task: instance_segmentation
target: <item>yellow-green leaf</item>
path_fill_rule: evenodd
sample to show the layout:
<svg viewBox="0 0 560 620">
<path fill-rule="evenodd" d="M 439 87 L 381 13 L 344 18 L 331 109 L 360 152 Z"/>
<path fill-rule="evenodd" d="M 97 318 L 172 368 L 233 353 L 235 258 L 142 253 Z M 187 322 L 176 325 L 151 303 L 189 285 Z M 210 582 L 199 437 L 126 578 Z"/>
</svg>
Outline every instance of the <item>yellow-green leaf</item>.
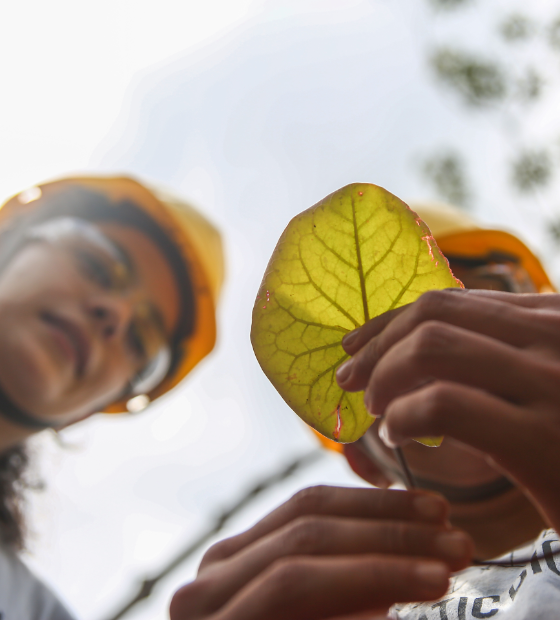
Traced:
<svg viewBox="0 0 560 620">
<path fill-rule="evenodd" d="M 459 286 L 427 227 L 407 205 L 386 190 L 372 184 L 351 184 L 337 191 L 291 220 L 281 237 L 271 257 L 254 305 L 251 338 L 256 356 L 264 372 L 290 407 L 306 422 L 328 438 L 344 443 L 353 442 L 362 436 L 373 421 L 363 405 L 363 393 L 346 393 L 335 382 L 335 370 L 347 357 L 341 346 L 342 337 L 371 318 L 391 309 L 413 302 L 425 291 Z"/>
</svg>

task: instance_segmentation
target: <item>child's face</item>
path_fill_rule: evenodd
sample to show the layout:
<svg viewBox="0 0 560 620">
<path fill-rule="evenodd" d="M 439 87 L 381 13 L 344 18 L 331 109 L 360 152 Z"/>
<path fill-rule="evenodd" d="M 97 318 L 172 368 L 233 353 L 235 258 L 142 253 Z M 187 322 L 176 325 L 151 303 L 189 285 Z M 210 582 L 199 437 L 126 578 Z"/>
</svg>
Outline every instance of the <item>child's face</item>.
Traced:
<svg viewBox="0 0 560 620">
<path fill-rule="evenodd" d="M 93 234 L 64 234 L 44 239 L 40 236 L 23 247 L 0 274 L 0 385 L 14 403 L 37 418 L 63 425 L 76 421 L 118 399 L 159 354 L 165 351 L 178 318 L 178 295 L 170 268 L 152 241 L 137 230 L 114 224 L 96 226 L 89 224 Z"/>
</svg>

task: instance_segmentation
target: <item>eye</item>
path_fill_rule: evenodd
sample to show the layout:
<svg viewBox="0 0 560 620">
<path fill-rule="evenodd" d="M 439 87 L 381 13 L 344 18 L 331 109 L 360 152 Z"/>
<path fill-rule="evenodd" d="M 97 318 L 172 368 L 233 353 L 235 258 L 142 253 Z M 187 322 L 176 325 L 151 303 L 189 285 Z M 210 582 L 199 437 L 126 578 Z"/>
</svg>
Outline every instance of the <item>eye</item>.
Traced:
<svg viewBox="0 0 560 620">
<path fill-rule="evenodd" d="M 81 249 L 76 251 L 76 255 L 79 269 L 89 280 L 94 282 L 103 288 L 108 289 L 112 288 L 113 284 L 113 278 L 111 270 L 107 264 L 102 259 L 90 252 Z"/>
</svg>

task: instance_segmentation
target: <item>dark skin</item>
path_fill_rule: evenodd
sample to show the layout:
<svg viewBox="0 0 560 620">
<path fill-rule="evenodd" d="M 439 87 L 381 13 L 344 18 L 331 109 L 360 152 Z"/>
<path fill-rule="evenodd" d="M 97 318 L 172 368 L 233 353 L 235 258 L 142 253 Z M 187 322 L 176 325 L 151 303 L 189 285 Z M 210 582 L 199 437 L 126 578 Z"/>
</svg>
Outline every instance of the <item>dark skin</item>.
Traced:
<svg viewBox="0 0 560 620">
<path fill-rule="evenodd" d="M 475 556 L 480 559 L 489 559 L 503 554 L 534 539 L 547 525 L 546 521 L 520 487 L 516 486 L 494 497 L 474 502 L 450 502 L 449 511 L 449 520 L 452 525 L 470 534 L 474 542 Z M 441 447 L 436 449 L 426 447 L 416 442 L 409 442 L 403 448 L 408 463 L 415 473 L 419 470 L 432 472 L 431 482 L 436 478 L 434 471 L 442 477 L 447 477 L 454 469 L 444 467 L 449 462 L 454 462 L 461 466 L 468 456 L 471 475 L 473 461 L 480 459 L 485 468 L 480 468 L 485 478 L 490 471 L 496 479 L 501 477 L 500 472 L 478 452 L 468 452 L 468 448 L 446 436 Z M 384 488 L 396 482 L 403 484 L 401 472 L 394 470 L 397 466 L 391 450 L 385 447 L 377 435 L 377 423 L 368 431 L 368 435 L 376 442 L 375 459 L 367 455 L 360 444 L 348 444 L 344 446 L 344 454 L 355 473 L 374 486 Z M 424 456 L 433 454 L 434 458 L 428 461 Z M 453 489 L 465 488 L 454 483 Z M 382 464 L 388 461 L 390 469 Z"/>
<path fill-rule="evenodd" d="M 556 492 L 560 478 L 555 464 L 560 428 L 560 295 L 520 295 L 488 291 L 451 291 L 432 291 L 422 296 L 418 302 L 373 319 L 345 341 L 344 348 L 354 357 L 350 369 L 338 384 L 350 391 L 365 390 L 364 398 L 369 411 L 384 418 L 378 431 L 388 445 L 401 445 L 414 437 L 445 435 L 486 456 L 498 471 L 506 472 L 532 500 L 548 525 L 560 528 L 560 498 Z"/>
<path fill-rule="evenodd" d="M 445 435 L 487 458 L 497 471 L 505 471 L 531 499 L 549 525 L 560 529 L 560 473 L 556 465 L 560 428 L 560 295 L 523 295 L 484 291 L 432 291 L 413 304 L 371 320 L 343 344 L 355 361 L 341 384 L 347 390 L 364 390 L 371 411 L 382 416 L 388 443 L 406 444 L 412 437 Z M 382 616 L 394 602 L 435 600 L 445 594 L 450 573 L 470 564 L 473 548 L 469 536 L 451 529 L 448 523 L 449 507 L 443 499 L 423 492 L 325 488 L 306 489 L 247 532 L 214 546 L 204 557 L 197 580 L 177 592 L 171 606 L 171 620 L 304 619 L 364 620 Z M 432 509 L 431 517 L 419 514 L 410 502 L 421 496 Z M 436 535 L 453 532 L 457 538 L 446 540 L 446 550 L 436 543 Z M 448 555 L 454 546 L 457 554 L 452 558 Z M 421 576 L 431 574 L 431 584 Z"/>
<path fill-rule="evenodd" d="M 432 490 L 439 490 L 450 497 L 450 523 L 466 531 L 474 538 L 476 557 L 481 558 L 496 557 L 535 538 L 547 525 L 541 514 L 519 486 L 514 486 L 482 497 L 479 490 L 486 485 L 504 482 L 504 472 L 485 454 L 450 437 L 446 437 L 439 449 L 432 449 L 413 441 L 408 441 L 402 448 L 410 469 L 420 486 L 427 484 Z M 344 452 L 353 470 L 360 476 L 375 486 L 384 488 L 395 482 L 403 482 L 401 468 L 396 461 L 392 450 L 386 447 L 378 436 L 379 422 L 371 427 L 363 441 L 344 446 Z M 451 267 L 467 288 L 520 293 L 534 293 L 536 289 L 527 272 L 515 262 L 493 263 L 467 266 L 456 260 L 451 260 Z M 338 369 L 339 379 L 344 374 L 346 364 Z"/>
<path fill-rule="evenodd" d="M 245 533 L 214 545 L 204 556 L 197 579 L 177 592 L 172 601 L 170 612 L 172 620 L 259 620 L 345 618 L 356 620 L 385 612 L 396 601 L 432 600 L 445 594 L 451 570 L 460 570 L 468 564 L 472 550 L 469 538 L 462 533 L 451 530 L 447 522 L 447 506 L 441 498 L 424 493 L 403 493 L 398 491 L 315 487 L 300 492 Z"/>
</svg>

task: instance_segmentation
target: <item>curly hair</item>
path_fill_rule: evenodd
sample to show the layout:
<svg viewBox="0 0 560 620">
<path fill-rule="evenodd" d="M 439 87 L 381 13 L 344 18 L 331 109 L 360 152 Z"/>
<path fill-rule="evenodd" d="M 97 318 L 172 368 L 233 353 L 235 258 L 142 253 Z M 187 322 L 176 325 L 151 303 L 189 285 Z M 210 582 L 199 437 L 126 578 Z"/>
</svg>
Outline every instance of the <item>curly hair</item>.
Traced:
<svg viewBox="0 0 560 620">
<path fill-rule="evenodd" d="M 28 482 L 27 473 L 29 462 L 29 456 L 25 445 L 18 445 L 0 453 L 0 539 L 3 544 L 16 551 L 24 549 L 24 542 L 25 530 L 23 509 L 24 503 L 24 492 L 35 485 Z"/>
</svg>

